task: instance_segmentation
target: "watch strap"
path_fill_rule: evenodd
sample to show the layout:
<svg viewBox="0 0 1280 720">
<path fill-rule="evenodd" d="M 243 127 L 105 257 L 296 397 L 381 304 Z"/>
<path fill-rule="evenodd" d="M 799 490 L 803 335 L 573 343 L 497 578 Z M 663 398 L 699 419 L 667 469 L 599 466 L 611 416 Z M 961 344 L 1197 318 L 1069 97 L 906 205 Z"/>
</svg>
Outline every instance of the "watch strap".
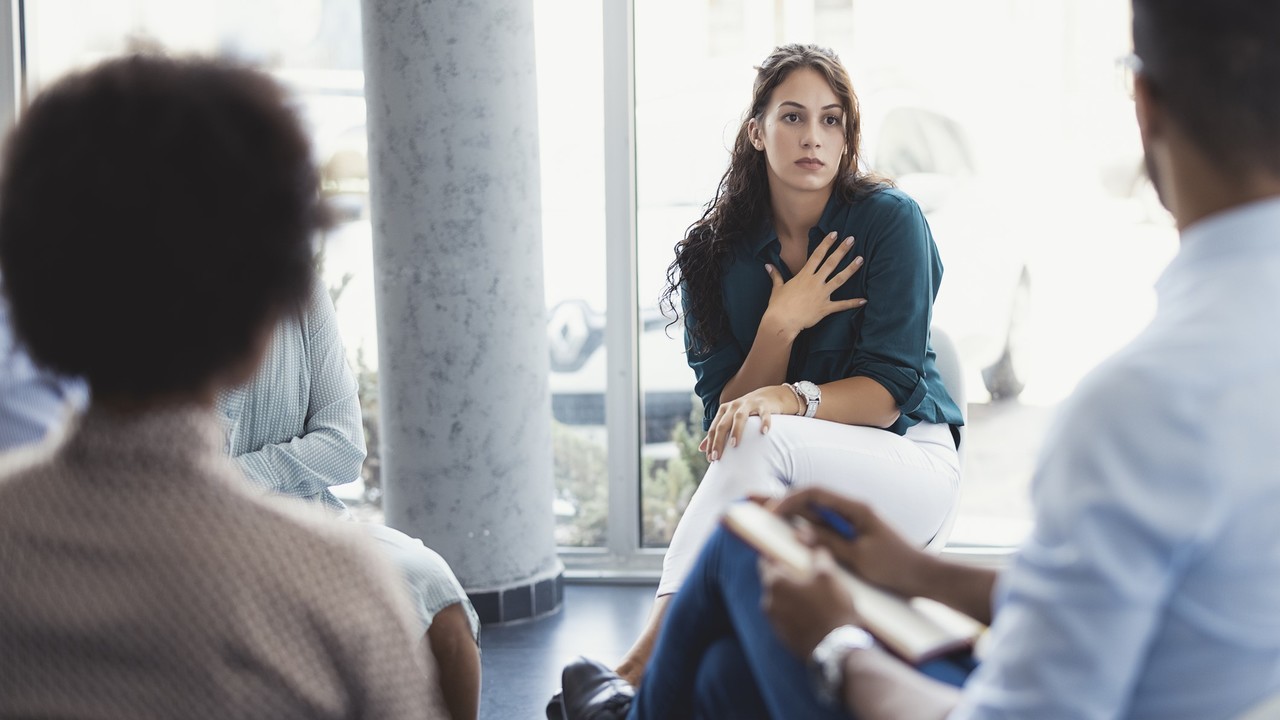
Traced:
<svg viewBox="0 0 1280 720">
<path fill-rule="evenodd" d="M 874 638 L 865 629 L 851 625 L 845 625 L 832 629 L 814 649 L 810 655 L 809 666 L 815 689 L 822 700 L 831 705 L 839 704 L 844 682 L 844 662 L 849 653 L 855 650 L 872 648 L 875 644 Z"/>
</svg>

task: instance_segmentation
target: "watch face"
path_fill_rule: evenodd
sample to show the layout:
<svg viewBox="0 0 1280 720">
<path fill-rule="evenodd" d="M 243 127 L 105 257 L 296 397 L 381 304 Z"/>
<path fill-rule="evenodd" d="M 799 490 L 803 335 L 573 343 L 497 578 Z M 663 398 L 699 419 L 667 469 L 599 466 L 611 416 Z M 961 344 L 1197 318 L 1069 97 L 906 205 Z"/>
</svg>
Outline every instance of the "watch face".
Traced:
<svg viewBox="0 0 1280 720">
<path fill-rule="evenodd" d="M 807 399 L 811 400 L 816 400 L 820 394 L 818 387 L 810 381 L 798 381 L 797 386 Z"/>
</svg>

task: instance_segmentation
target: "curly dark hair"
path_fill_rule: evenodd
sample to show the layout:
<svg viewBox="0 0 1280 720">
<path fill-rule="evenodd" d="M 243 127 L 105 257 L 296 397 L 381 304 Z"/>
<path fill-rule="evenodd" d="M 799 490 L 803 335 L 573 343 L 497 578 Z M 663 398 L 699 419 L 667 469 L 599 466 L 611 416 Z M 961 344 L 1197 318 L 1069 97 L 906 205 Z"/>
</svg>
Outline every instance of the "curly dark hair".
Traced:
<svg viewBox="0 0 1280 720">
<path fill-rule="evenodd" d="M 58 81 L 33 101 L 8 139 L 0 179 L 0 260 L 15 330 L 37 363 L 62 374 L 86 378 L 93 392 L 141 400 L 201 392 L 228 380 L 224 376 L 248 360 L 279 313 L 305 300 L 313 277 L 311 238 L 327 222 L 308 139 L 281 86 L 263 73 L 221 61 L 136 55 L 111 60 Z"/>
<path fill-rule="evenodd" d="M 714 198 L 708 203 L 701 218 L 689 227 L 684 238 L 675 247 L 675 258 L 667 270 L 667 284 L 660 298 L 660 307 L 678 322 L 683 313 L 674 305 L 677 293 L 682 294 L 685 306 L 692 310 L 692 323 L 686 315 L 685 328 L 691 340 L 690 349 L 694 354 L 707 351 L 728 331 L 720 284 L 723 265 L 736 244 L 743 242 L 765 222 L 771 213 L 765 153 L 757 152 L 749 140 L 748 126 L 751 119 L 761 122 L 774 89 L 796 69 L 811 68 L 822 75 L 841 102 L 845 120 L 844 130 L 847 152 L 842 156 L 835 178 L 835 189 L 849 203 L 891 183 L 858 167 L 861 131 L 858 100 L 846 70 L 833 50 L 810 44 L 791 44 L 776 48 L 757 68 L 751 104 L 743 119 L 732 149 L 729 166 L 722 177 Z"/>
</svg>

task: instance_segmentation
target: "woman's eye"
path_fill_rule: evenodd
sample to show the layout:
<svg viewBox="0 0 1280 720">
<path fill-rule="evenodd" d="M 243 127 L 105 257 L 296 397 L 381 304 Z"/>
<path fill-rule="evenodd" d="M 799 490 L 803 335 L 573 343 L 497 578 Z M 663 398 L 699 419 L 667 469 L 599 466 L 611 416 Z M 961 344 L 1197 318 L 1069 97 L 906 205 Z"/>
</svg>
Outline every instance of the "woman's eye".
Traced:
<svg viewBox="0 0 1280 720">
<path fill-rule="evenodd" d="M 829 126 L 836 126 L 840 125 L 840 120 L 838 116 L 827 116 L 825 119 L 826 124 Z"/>
<path fill-rule="evenodd" d="M 797 113 L 788 113 L 782 116 L 785 122 L 796 122 L 800 119 Z"/>
</svg>

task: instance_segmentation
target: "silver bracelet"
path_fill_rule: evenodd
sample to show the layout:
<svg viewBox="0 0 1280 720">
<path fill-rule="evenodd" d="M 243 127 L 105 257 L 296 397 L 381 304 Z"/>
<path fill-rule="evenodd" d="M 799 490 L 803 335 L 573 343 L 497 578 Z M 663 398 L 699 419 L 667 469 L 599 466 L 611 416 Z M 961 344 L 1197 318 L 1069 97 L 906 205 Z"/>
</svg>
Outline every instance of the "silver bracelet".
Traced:
<svg viewBox="0 0 1280 720">
<path fill-rule="evenodd" d="M 805 413 L 807 406 L 806 400 L 797 388 L 791 383 L 784 383 L 781 385 L 789 389 L 797 400 L 798 410 L 793 415 L 799 416 Z"/>
</svg>

